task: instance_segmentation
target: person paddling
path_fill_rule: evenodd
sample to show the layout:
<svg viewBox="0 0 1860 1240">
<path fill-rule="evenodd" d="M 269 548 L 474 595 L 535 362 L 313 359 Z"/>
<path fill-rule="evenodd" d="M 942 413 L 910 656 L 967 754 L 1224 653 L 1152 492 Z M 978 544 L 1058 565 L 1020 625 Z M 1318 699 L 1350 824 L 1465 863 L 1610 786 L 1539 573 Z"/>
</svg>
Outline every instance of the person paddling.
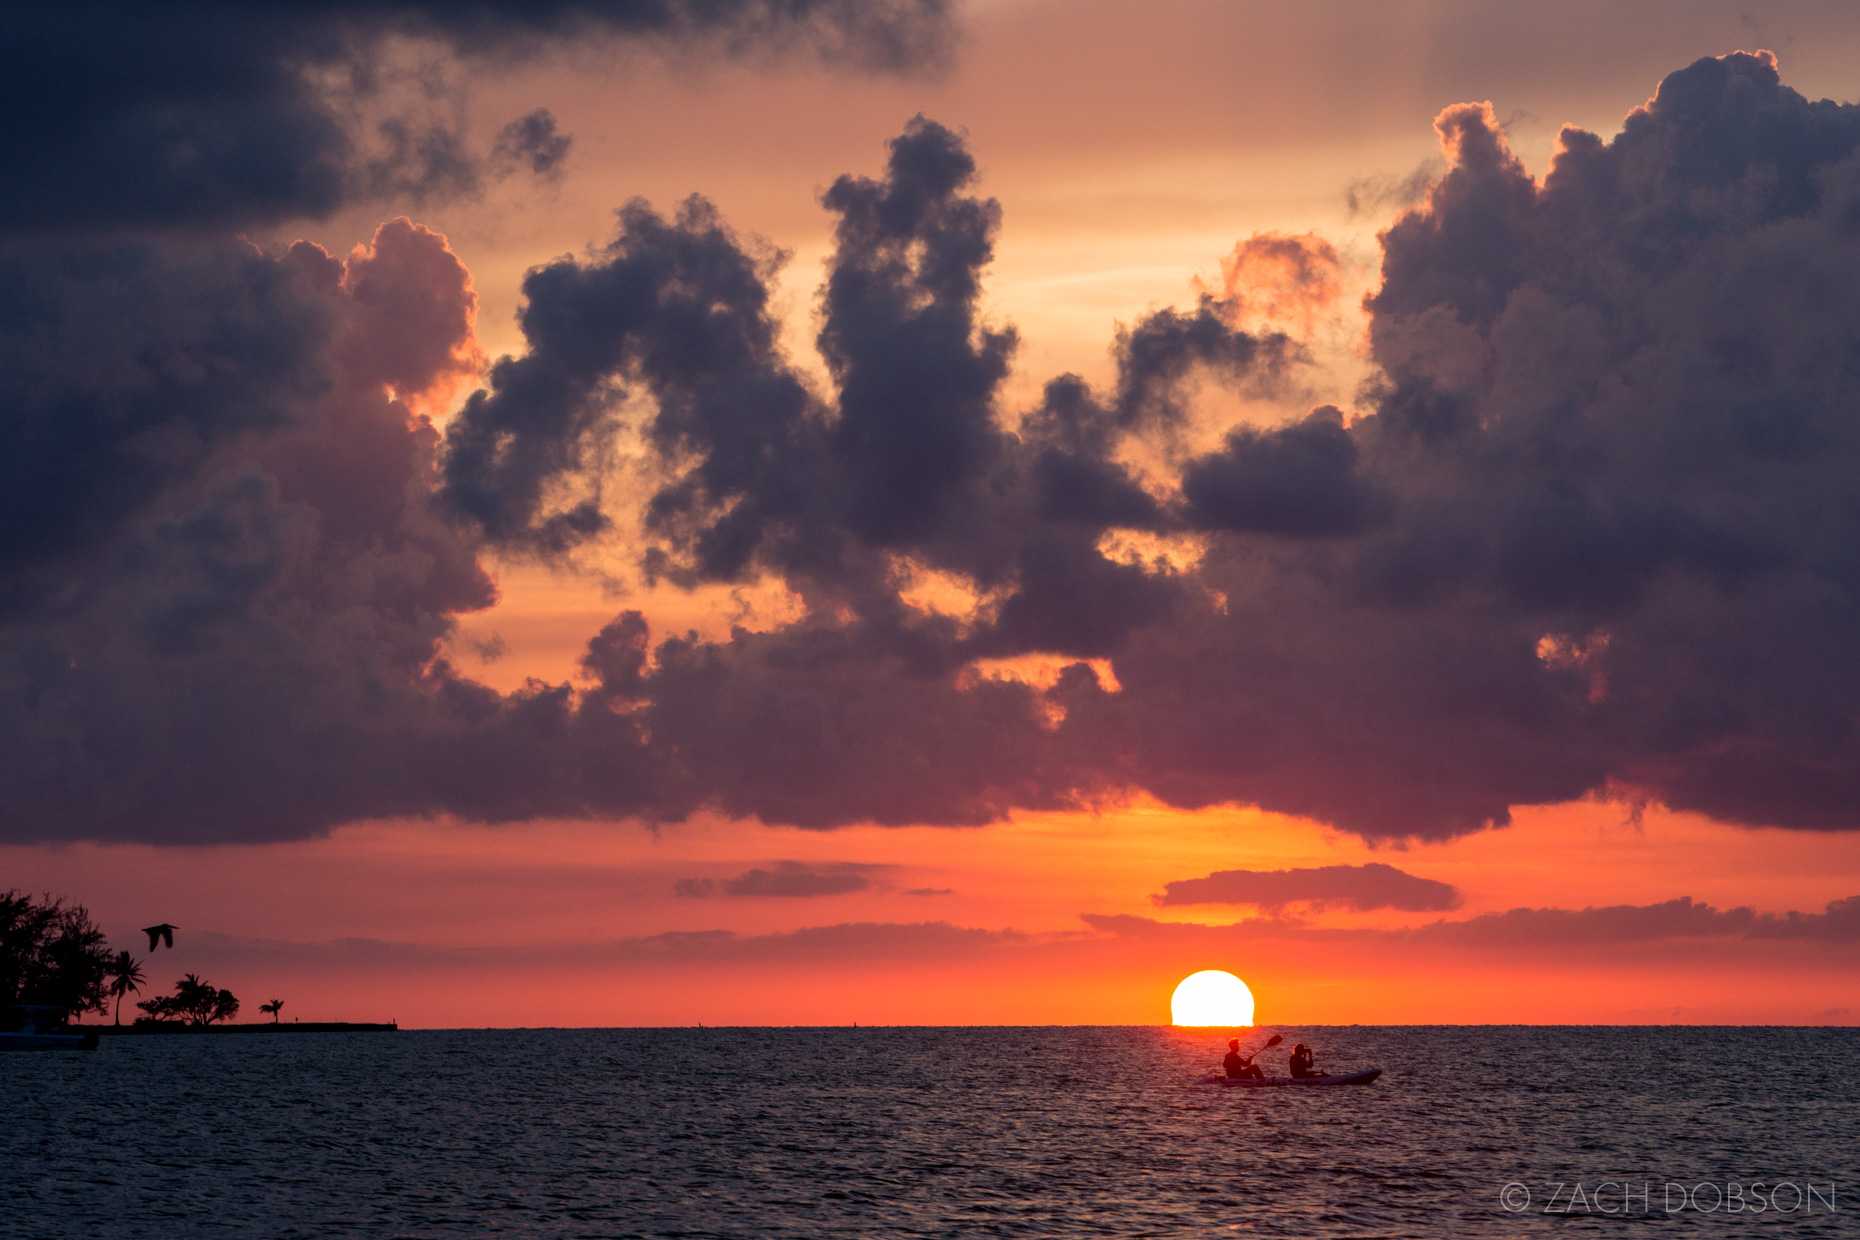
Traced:
<svg viewBox="0 0 1860 1240">
<path fill-rule="evenodd" d="M 1296 1080 L 1320 1075 L 1314 1070 L 1314 1056 L 1312 1050 L 1302 1042 L 1295 1045 L 1290 1058 L 1290 1074 Z"/>
<path fill-rule="evenodd" d="M 1223 1060 L 1223 1068 L 1228 1079 L 1263 1079 L 1263 1071 L 1253 1062 L 1254 1056 L 1242 1057 L 1239 1051 L 1239 1039 L 1232 1039 L 1228 1045 L 1229 1049 Z"/>
<path fill-rule="evenodd" d="M 1258 1054 L 1280 1043 L 1283 1039 L 1278 1035 L 1274 1035 L 1271 1039 L 1251 1056 L 1241 1056 L 1239 1052 L 1239 1042 L 1238 1038 L 1230 1040 L 1228 1052 L 1223 1059 L 1223 1067 L 1227 1079 L 1265 1079 L 1263 1071 L 1254 1062 Z"/>
</svg>

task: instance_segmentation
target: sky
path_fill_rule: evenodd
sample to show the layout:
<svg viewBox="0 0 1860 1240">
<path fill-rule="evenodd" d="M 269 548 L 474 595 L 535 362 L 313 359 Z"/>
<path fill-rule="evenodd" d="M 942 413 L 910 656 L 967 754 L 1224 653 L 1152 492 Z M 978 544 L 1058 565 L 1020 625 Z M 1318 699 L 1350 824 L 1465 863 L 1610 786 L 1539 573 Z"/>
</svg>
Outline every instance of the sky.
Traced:
<svg viewBox="0 0 1860 1240">
<path fill-rule="evenodd" d="M 0 885 L 81 901 L 117 946 L 144 955 L 143 924 L 180 927 L 147 965 L 155 988 L 188 971 L 303 1020 L 397 1020 L 403 1025 L 1166 1024 L 1175 981 L 1209 967 L 1247 979 L 1262 1023 L 1854 1023 L 1860 1008 L 1860 468 L 1860 18 L 1840 4 L 1153 3 L 946 1 L 317 3 L 27 6 L 3 20 L 11 177 L 0 194 L 0 676 Z"/>
</svg>

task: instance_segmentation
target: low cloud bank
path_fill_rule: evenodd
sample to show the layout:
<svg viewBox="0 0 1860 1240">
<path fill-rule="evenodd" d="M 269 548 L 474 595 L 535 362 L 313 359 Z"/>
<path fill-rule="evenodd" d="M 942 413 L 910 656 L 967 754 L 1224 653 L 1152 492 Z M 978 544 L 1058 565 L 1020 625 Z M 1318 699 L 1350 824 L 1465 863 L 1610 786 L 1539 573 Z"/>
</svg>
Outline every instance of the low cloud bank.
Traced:
<svg viewBox="0 0 1860 1240">
<path fill-rule="evenodd" d="M 886 866 L 854 863 L 814 865 L 790 861 L 777 862 L 773 869 L 752 868 L 737 876 L 719 881 L 708 878 L 688 878 L 677 880 L 673 889 L 678 896 L 700 898 L 718 895 L 741 897 L 811 897 L 853 893 L 870 889 L 873 885 L 872 873 L 891 868 Z"/>
<path fill-rule="evenodd" d="M 247 938 L 206 931 L 194 933 L 193 948 L 205 962 L 326 970 L 359 970 L 408 967 L 424 970 L 518 968 L 540 966 L 583 967 L 827 961 L 872 964 L 896 961 L 961 957 L 1033 941 L 1033 937 L 1010 928 L 994 930 L 959 926 L 941 920 L 910 923 L 850 922 L 749 936 L 728 930 L 674 931 L 595 943 L 512 947 L 493 945 L 457 947 L 351 938 L 316 943 Z"/>
<path fill-rule="evenodd" d="M 1722 938 L 1816 942 L 1846 945 L 1860 944 L 1860 895 L 1832 902 L 1820 913 L 1758 914 L 1747 906 L 1721 910 L 1685 897 L 1646 906 L 1625 905 L 1583 909 L 1521 908 L 1406 928 L 1322 928 L 1297 918 L 1261 917 L 1224 925 L 1166 922 L 1130 915 L 1083 914 L 1083 920 L 1095 930 L 1122 937 L 1190 940 L 1263 939 L 1352 940 L 1497 948 L 1646 942 L 1663 939 Z"/>
<path fill-rule="evenodd" d="M 1339 905 L 1362 911 L 1389 909 L 1412 911 L 1445 910 L 1459 906 L 1459 892 L 1450 884 L 1414 876 L 1382 863 L 1370 863 L 1361 866 L 1341 865 L 1268 871 L 1244 870 L 1219 871 L 1202 878 L 1169 882 L 1151 901 L 1160 907 L 1214 903 L 1251 904 L 1276 912 L 1288 904 Z"/>
</svg>

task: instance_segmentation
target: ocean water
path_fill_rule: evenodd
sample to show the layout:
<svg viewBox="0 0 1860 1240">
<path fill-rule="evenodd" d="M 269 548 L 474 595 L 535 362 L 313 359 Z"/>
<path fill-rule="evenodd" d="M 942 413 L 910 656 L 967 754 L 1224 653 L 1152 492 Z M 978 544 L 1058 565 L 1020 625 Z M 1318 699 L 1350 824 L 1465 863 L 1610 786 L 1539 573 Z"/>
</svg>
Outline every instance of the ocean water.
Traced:
<svg viewBox="0 0 1860 1240">
<path fill-rule="evenodd" d="M 1773 1237 L 1860 1234 L 1860 1030 L 1747 1028 L 1273 1027 L 1335 1071 L 1381 1066 L 1383 1078 L 1364 1088 L 1239 1090 L 1190 1084 L 1215 1066 L 1224 1038 L 1152 1027 L 525 1030 L 107 1040 L 98 1051 L 0 1054 L 0 1234 L 9 1237 L 898 1237 L 1505 1236 L 1642 1233 Z"/>
</svg>

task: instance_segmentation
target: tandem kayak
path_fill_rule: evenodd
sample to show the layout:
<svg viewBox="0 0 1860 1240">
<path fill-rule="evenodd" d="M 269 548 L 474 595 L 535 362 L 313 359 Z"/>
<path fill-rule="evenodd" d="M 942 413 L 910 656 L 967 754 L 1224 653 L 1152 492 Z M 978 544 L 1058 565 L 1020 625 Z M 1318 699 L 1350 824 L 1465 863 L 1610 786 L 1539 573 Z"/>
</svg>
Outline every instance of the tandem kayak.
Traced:
<svg viewBox="0 0 1860 1240">
<path fill-rule="evenodd" d="M 1371 1069 L 1349 1074 L 1326 1074 L 1300 1078 L 1285 1076 L 1270 1076 L 1263 1079 L 1241 1078 L 1234 1079 L 1223 1076 L 1212 1076 L 1200 1079 L 1196 1084 L 1251 1088 L 1297 1087 L 1364 1085 L 1372 1083 L 1382 1074 L 1381 1069 Z"/>
</svg>

